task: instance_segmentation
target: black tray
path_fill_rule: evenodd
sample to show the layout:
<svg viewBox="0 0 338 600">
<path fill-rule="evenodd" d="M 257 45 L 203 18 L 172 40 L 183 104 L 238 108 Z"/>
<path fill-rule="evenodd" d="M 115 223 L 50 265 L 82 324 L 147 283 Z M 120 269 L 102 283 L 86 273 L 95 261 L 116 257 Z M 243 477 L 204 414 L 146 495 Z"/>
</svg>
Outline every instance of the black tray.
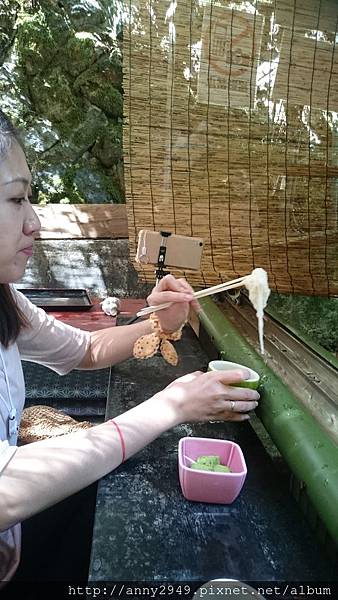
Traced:
<svg viewBox="0 0 338 600">
<path fill-rule="evenodd" d="M 46 310 L 61 311 L 82 311 L 89 310 L 93 305 L 87 290 L 85 289 L 40 288 L 18 288 L 18 291 L 22 292 L 32 303 Z"/>
</svg>

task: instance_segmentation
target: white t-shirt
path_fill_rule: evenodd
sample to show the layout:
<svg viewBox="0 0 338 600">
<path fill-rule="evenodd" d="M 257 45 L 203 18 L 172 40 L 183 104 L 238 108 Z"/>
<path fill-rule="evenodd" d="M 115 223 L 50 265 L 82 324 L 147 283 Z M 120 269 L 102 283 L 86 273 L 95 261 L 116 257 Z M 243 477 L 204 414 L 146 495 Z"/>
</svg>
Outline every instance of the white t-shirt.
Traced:
<svg viewBox="0 0 338 600">
<path fill-rule="evenodd" d="M 21 359 L 38 363 L 47 366 L 61 375 L 66 374 L 79 365 L 87 350 L 90 342 L 90 333 L 65 324 L 55 319 L 44 311 L 34 305 L 21 293 L 11 287 L 13 295 L 17 302 L 19 307 L 26 317 L 31 326 L 22 329 L 15 343 L 6 349 L 1 345 L 0 366 L 0 474 L 16 452 L 16 439 L 12 440 L 12 445 L 9 445 L 8 420 L 10 405 L 6 374 L 8 381 L 12 402 L 17 412 L 17 419 L 19 424 L 25 399 L 25 389 Z M 0 581 L 10 580 L 19 564 L 21 534 L 20 523 L 13 527 L 0 533 Z"/>
</svg>

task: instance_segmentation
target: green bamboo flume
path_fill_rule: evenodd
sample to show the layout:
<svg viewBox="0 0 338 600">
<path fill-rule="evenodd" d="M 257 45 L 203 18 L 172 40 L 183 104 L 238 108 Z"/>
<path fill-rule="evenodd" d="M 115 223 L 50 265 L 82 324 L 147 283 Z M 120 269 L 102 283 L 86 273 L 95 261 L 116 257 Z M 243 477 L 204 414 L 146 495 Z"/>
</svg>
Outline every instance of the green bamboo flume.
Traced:
<svg viewBox="0 0 338 600">
<path fill-rule="evenodd" d="M 202 310 L 199 316 L 200 320 L 222 357 L 246 365 L 260 373 L 262 382 L 261 401 L 256 412 L 287 464 L 298 480 L 304 483 L 307 494 L 334 541 L 338 544 L 338 521 L 337 517 L 338 497 L 338 447 L 320 427 L 314 417 L 304 408 L 296 397 L 277 375 L 265 364 L 262 358 L 238 332 L 222 312 L 210 298 L 200 300 Z"/>
</svg>

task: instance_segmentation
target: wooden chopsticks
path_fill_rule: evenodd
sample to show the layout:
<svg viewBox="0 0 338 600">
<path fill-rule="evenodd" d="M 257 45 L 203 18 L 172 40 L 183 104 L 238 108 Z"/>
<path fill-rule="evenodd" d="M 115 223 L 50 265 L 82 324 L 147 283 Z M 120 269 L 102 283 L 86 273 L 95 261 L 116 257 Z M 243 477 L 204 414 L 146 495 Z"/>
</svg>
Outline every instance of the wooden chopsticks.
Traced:
<svg viewBox="0 0 338 600">
<path fill-rule="evenodd" d="M 240 287 L 244 285 L 244 281 L 247 276 L 244 276 L 222 284 L 216 285 L 194 293 L 194 297 L 197 299 L 232 289 Z M 145 316 L 153 312 L 157 312 L 168 307 L 173 303 L 168 302 L 156 306 L 152 306 L 146 307 L 137 312 L 137 317 Z"/>
</svg>

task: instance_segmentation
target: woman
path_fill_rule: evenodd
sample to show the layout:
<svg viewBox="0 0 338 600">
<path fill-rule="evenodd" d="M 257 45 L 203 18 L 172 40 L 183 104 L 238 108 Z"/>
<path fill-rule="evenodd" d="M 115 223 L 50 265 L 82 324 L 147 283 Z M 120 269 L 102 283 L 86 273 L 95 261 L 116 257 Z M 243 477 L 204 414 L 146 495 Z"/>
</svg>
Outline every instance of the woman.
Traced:
<svg viewBox="0 0 338 600">
<path fill-rule="evenodd" d="M 167 429 L 184 422 L 217 419 L 241 421 L 250 417 L 246 414 L 257 406 L 258 392 L 229 386 L 249 376 L 245 370 L 222 373 L 194 373 L 177 380 L 150 399 L 112 420 L 100 425 L 56 438 L 41 441 L 17 448 L 17 432 L 25 395 L 21 358 L 46 365 L 61 375 L 75 369 L 101 369 L 131 356 L 134 343 L 141 336 L 152 331 L 149 320 L 123 327 L 109 328 L 91 333 L 82 331 L 59 322 L 32 304 L 10 284 L 20 279 L 24 273 L 28 259 L 32 255 L 34 239 L 40 228 L 39 220 L 30 203 L 31 187 L 31 176 L 23 151 L 13 127 L 0 110 L 0 473 L 0 580 L 8 580 L 13 576 L 19 562 L 20 544 L 20 527 L 19 523 L 76 493 L 117 467 L 120 463 L 138 451 Z M 191 288 L 186 281 L 167 275 L 148 297 L 149 304 L 155 305 L 170 301 L 174 304 L 158 313 L 161 329 L 167 332 L 176 331 L 186 320 L 190 304 L 196 307 Z"/>
</svg>

